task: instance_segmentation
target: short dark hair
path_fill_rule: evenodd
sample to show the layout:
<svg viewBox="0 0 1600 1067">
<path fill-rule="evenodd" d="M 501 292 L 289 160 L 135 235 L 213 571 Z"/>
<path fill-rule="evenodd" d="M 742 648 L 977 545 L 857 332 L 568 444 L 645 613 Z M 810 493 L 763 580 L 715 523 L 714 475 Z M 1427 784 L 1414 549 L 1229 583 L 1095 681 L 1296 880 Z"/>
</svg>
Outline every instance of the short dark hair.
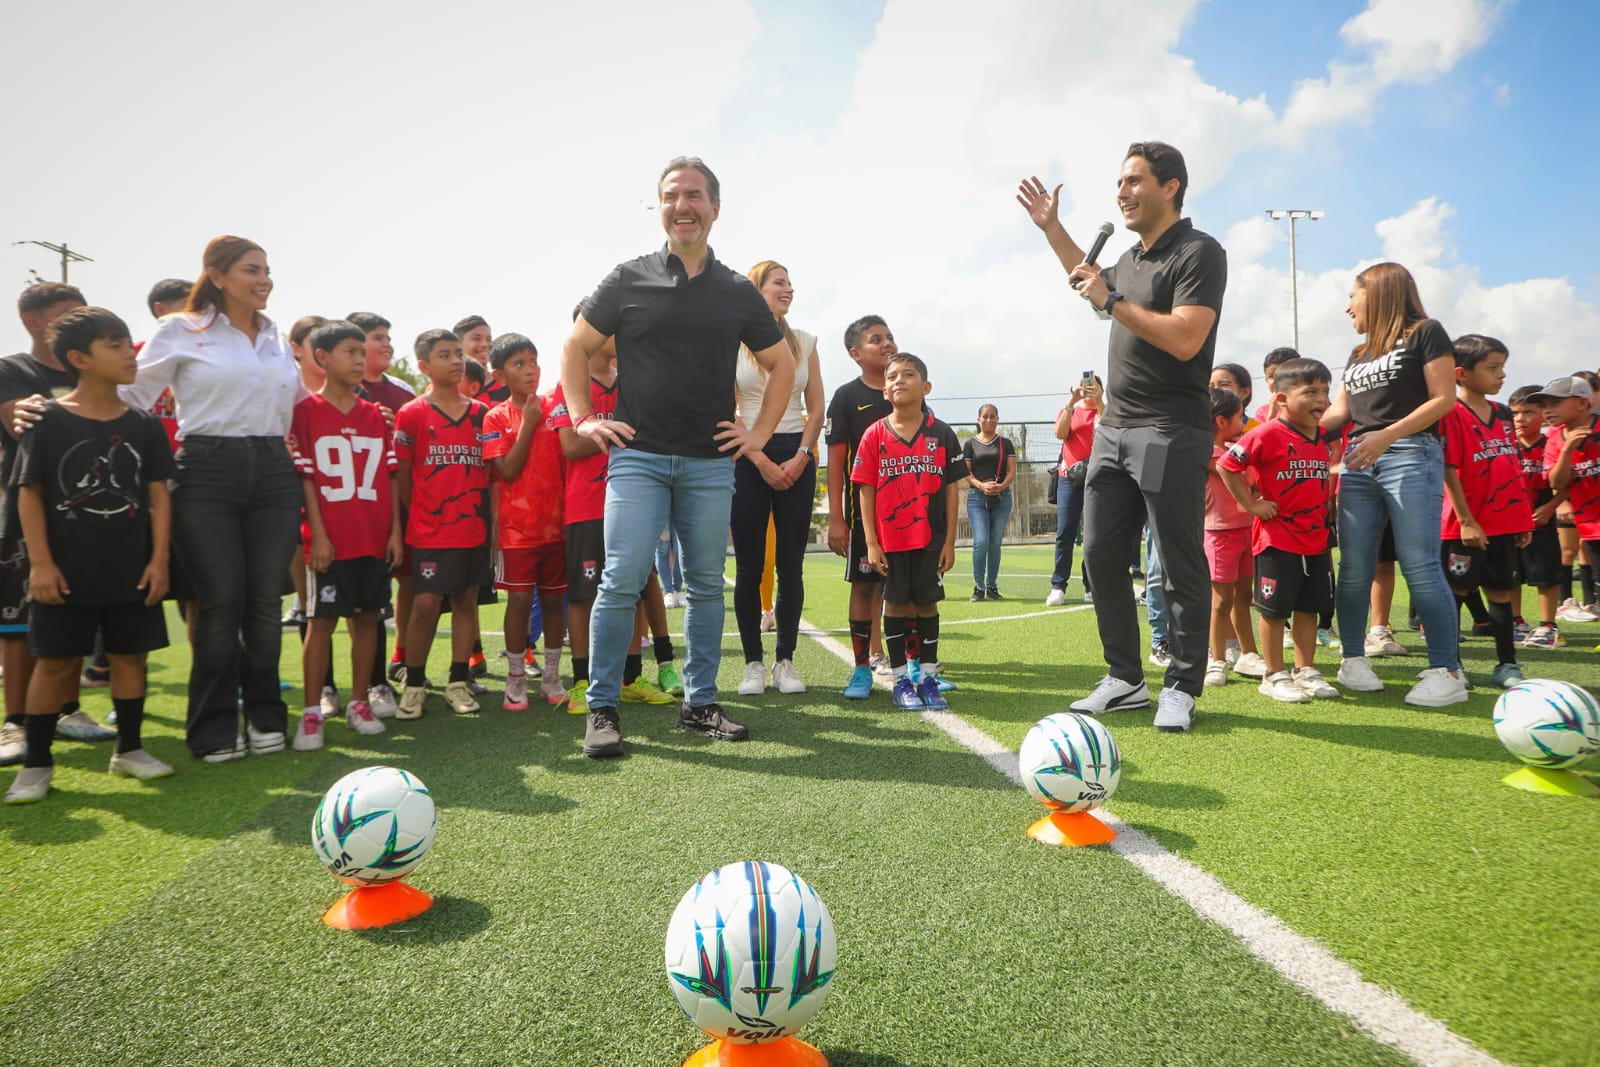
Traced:
<svg viewBox="0 0 1600 1067">
<path fill-rule="evenodd" d="M 1263 362 L 1263 370 L 1264 374 L 1269 368 L 1274 368 L 1291 361 L 1303 358 L 1297 350 L 1291 347 L 1283 346 L 1271 350 L 1266 356 Z"/>
<path fill-rule="evenodd" d="M 1454 351 L 1455 365 L 1459 368 L 1471 370 L 1495 352 L 1509 354 L 1504 343 L 1495 338 L 1479 334 L 1463 334 L 1454 340 Z"/>
<path fill-rule="evenodd" d="M 535 344 L 526 336 L 515 332 L 501 334 L 492 340 L 489 355 L 489 366 L 495 370 L 501 370 L 513 355 L 522 351 L 530 351 L 537 359 L 538 351 Z"/>
<path fill-rule="evenodd" d="M 1188 182 L 1188 175 L 1185 161 L 1181 152 L 1169 144 L 1158 141 L 1143 141 L 1130 144 L 1124 158 L 1140 157 L 1146 160 L 1158 183 L 1164 186 L 1169 180 L 1178 179 L 1179 186 L 1173 202 L 1176 210 L 1182 210 Z"/>
<path fill-rule="evenodd" d="M 428 359 L 434 347 L 440 343 L 447 340 L 459 342 L 459 338 L 452 331 L 445 329 L 432 329 L 424 332 L 417 337 L 413 347 L 414 355 L 419 361 Z"/>
<path fill-rule="evenodd" d="M 341 341 L 350 340 L 365 344 L 365 331 L 355 324 L 346 320 L 324 320 L 310 329 L 305 341 L 313 353 L 317 351 L 332 352 Z"/>
<path fill-rule="evenodd" d="M 703 160 L 695 156 L 676 156 L 663 169 L 658 179 L 658 196 L 661 184 L 670 173 L 681 170 L 690 169 L 696 170 L 704 176 L 707 182 L 710 200 L 713 206 L 720 206 L 720 181 Z"/>
<path fill-rule="evenodd" d="M 325 317 L 318 315 L 306 315 L 297 320 L 292 326 L 289 332 L 289 339 L 292 344 L 298 345 L 304 343 L 308 335 L 317 327 L 329 321 Z"/>
<path fill-rule="evenodd" d="M 1543 408 L 1532 398 L 1542 390 L 1542 385 L 1527 385 L 1518 388 L 1511 393 L 1507 402 L 1509 406 L 1528 405 Z"/>
<path fill-rule="evenodd" d="M 903 351 L 897 351 L 894 355 L 890 356 L 886 362 L 886 368 L 898 363 L 909 363 L 915 367 L 923 381 L 929 380 L 927 365 L 921 358 L 911 353 Z"/>
<path fill-rule="evenodd" d="M 41 311 L 62 302 L 73 301 L 83 305 L 87 303 L 80 289 L 63 282 L 39 282 L 26 287 L 20 294 L 18 300 L 18 313 L 25 314 Z"/>
<path fill-rule="evenodd" d="M 481 387 L 486 385 L 488 381 L 488 372 L 484 365 L 473 359 L 466 359 L 464 368 L 465 377 Z"/>
<path fill-rule="evenodd" d="M 861 339 L 871 326 L 882 326 L 887 327 L 887 323 L 880 315 L 870 314 L 859 318 L 847 326 L 844 335 L 844 344 L 847 352 L 856 348 Z"/>
<path fill-rule="evenodd" d="M 1244 400 L 1237 394 L 1229 390 L 1217 388 L 1210 388 L 1210 411 L 1212 419 L 1221 418 L 1230 418 L 1244 411 Z"/>
<path fill-rule="evenodd" d="M 1572 371 L 1571 376 L 1579 378 L 1588 383 L 1593 393 L 1600 396 L 1600 375 L 1592 371 L 1582 370 Z"/>
<path fill-rule="evenodd" d="M 1319 361 L 1312 359 L 1302 358 L 1284 363 L 1278 367 L 1274 380 L 1274 389 L 1278 392 L 1285 392 L 1300 386 L 1318 384 L 1332 384 L 1332 376 L 1329 368 Z"/>
<path fill-rule="evenodd" d="M 131 333 L 126 323 L 113 312 L 100 307 L 84 306 L 65 313 L 51 323 L 46 335 L 51 352 L 65 365 L 69 351 L 88 353 L 93 341 L 131 339 Z"/>
<path fill-rule="evenodd" d="M 192 281 L 174 278 L 167 278 L 155 283 L 147 294 L 147 307 L 152 315 L 156 314 L 156 304 L 172 304 L 185 300 L 193 287 Z"/>
<path fill-rule="evenodd" d="M 464 336 L 467 332 L 480 327 L 487 328 L 489 323 L 480 315 L 469 315 L 456 323 L 453 328 L 454 333 L 459 337 Z"/>
<path fill-rule="evenodd" d="M 392 324 L 386 319 L 375 313 L 358 311 L 347 314 L 343 320 L 353 323 L 366 333 L 370 333 L 380 328 L 385 329 L 392 328 Z"/>
</svg>

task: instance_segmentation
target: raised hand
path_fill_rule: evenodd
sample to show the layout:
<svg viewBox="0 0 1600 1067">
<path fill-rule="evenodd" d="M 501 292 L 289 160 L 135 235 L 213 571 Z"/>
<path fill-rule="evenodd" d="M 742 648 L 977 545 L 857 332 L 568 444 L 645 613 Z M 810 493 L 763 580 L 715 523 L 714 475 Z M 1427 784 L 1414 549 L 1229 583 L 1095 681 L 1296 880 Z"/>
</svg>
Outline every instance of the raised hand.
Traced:
<svg viewBox="0 0 1600 1067">
<path fill-rule="evenodd" d="M 1035 176 L 1024 180 L 1019 183 L 1016 200 L 1026 211 L 1036 226 L 1043 230 L 1048 230 L 1052 224 L 1059 225 L 1059 196 L 1062 188 L 1062 184 L 1057 184 L 1053 190 L 1047 191 L 1041 180 Z"/>
</svg>

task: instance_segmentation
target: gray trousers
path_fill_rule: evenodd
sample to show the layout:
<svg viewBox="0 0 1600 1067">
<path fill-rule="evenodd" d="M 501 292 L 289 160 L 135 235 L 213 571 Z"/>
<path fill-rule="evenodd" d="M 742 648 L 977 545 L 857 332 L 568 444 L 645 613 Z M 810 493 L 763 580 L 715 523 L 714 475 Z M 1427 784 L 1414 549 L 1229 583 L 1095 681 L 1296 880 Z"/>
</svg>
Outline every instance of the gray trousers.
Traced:
<svg viewBox="0 0 1600 1067">
<path fill-rule="evenodd" d="M 1209 648 L 1210 584 L 1203 542 L 1206 472 L 1213 445 L 1213 434 L 1197 427 L 1175 426 L 1120 428 L 1099 424 L 1087 472 L 1084 520 L 1084 557 L 1106 663 L 1111 676 L 1132 683 L 1144 679 L 1142 645 L 1130 571 L 1137 558 L 1146 519 L 1161 564 L 1161 583 L 1172 622 L 1168 638 L 1173 659 L 1163 684 L 1199 697 Z"/>
</svg>

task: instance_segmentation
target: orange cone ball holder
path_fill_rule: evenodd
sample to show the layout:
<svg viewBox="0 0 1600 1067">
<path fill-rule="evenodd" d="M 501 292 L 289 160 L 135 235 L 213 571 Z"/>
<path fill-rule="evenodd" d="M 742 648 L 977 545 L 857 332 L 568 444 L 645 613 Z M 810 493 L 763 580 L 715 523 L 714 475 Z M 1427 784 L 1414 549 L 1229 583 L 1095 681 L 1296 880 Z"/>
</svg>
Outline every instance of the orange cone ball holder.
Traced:
<svg viewBox="0 0 1600 1067">
<path fill-rule="evenodd" d="M 323 923 L 333 928 L 345 930 L 358 930 L 384 926 L 409 919 L 426 912 L 433 905 L 433 898 L 427 893 L 407 885 L 401 880 L 378 885 L 356 888 L 331 907 L 322 917 Z"/>
<path fill-rule="evenodd" d="M 1037 841 L 1056 846 L 1081 846 L 1106 844 L 1115 839 L 1117 835 L 1114 829 L 1088 812 L 1067 813 L 1063 812 L 1054 812 L 1037 821 L 1028 828 L 1027 835 Z"/>
</svg>

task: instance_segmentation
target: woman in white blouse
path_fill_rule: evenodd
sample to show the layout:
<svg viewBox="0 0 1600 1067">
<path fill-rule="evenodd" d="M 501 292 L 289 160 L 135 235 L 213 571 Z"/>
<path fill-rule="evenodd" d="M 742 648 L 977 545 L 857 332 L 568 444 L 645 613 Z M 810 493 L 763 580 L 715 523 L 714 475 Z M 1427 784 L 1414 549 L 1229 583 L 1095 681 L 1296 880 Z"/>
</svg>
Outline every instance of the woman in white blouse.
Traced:
<svg viewBox="0 0 1600 1067">
<path fill-rule="evenodd" d="M 180 445 L 173 494 L 173 536 L 199 602 L 188 694 L 187 743 L 196 756 L 213 763 L 284 750 L 288 712 L 277 685 L 282 630 L 278 611 L 286 572 L 300 532 L 301 487 L 285 446 L 294 404 L 306 394 L 288 343 L 263 312 L 273 287 L 264 250 L 244 238 L 221 235 L 206 245 L 202 271 L 182 311 L 165 317 L 139 353 L 137 381 L 122 392 L 129 403 L 144 410 L 170 386 L 176 405 Z M 241 703 L 247 729 L 238 733 Z"/>
</svg>

